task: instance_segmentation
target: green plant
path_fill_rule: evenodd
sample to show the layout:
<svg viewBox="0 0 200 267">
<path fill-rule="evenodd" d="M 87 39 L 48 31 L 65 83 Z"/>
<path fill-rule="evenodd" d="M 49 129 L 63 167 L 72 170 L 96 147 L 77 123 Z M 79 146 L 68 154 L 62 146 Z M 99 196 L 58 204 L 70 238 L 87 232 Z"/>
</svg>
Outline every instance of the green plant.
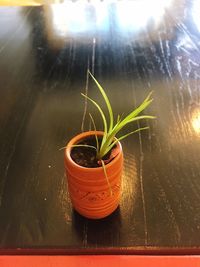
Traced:
<svg viewBox="0 0 200 267">
<path fill-rule="evenodd" d="M 108 98 L 103 88 L 102 87 L 92 74 L 89 72 L 90 75 L 94 81 L 98 88 L 104 100 L 108 110 L 109 118 L 109 124 L 104 113 L 102 109 L 97 102 L 92 99 L 86 95 L 82 93 L 82 95 L 94 104 L 99 111 L 100 114 L 102 118 L 104 128 L 103 130 L 104 134 L 100 146 L 97 137 L 96 138 L 97 143 L 97 147 L 92 147 L 96 149 L 96 158 L 102 162 L 102 158 L 112 149 L 117 142 L 127 137 L 132 134 L 142 130 L 148 129 L 150 127 L 144 127 L 115 138 L 118 133 L 128 124 L 142 119 L 154 119 L 155 117 L 156 116 L 152 116 L 144 115 L 138 116 L 141 112 L 149 106 L 153 100 L 151 97 L 152 93 L 152 92 L 148 95 L 144 101 L 135 109 L 131 112 L 124 118 L 121 117 L 123 116 L 118 115 L 116 123 L 114 123 L 114 120 L 112 107 Z M 95 123 L 91 115 L 90 116 L 96 131 Z"/>
</svg>

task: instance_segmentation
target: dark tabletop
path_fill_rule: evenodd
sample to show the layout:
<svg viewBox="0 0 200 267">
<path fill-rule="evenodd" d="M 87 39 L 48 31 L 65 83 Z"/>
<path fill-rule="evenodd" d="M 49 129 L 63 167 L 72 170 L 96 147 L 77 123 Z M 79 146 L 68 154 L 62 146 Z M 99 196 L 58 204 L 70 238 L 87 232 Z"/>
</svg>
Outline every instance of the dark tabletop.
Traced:
<svg viewBox="0 0 200 267">
<path fill-rule="evenodd" d="M 81 1 L 64 5 L 33 7 L 0 7 L 0 179 L 0 253 L 105 253 L 146 253 L 150 254 L 171 253 L 200 253 L 200 25 L 198 1 L 143 1 L 108 3 L 104 1 L 95 5 Z M 145 121 L 128 126 L 124 132 L 148 125 L 149 129 L 126 139 L 122 142 L 125 159 L 120 207 L 110 216 L 101 220 L 90 220 L 82 217 L 74 211 L 70 203 L 64 171 L 63 152 L 60 148 L 64 147 L 71 137 L 82 131 L 92 128 L 88 113 L 93 113 L 98 129 L 102 129 L 101 121 L 95 107 L 86 102 L 80 93 L 86 92 L 101 103 L 101 98 L 94 84 L 86 75 L 89 68 L 106 90 L 113 106 L 115 114 L 125 114 L 140 103 L 149 92 L 153 90 L 154 102 L 145 113 L 157 116 L 155 121 Z"/>
</svg>

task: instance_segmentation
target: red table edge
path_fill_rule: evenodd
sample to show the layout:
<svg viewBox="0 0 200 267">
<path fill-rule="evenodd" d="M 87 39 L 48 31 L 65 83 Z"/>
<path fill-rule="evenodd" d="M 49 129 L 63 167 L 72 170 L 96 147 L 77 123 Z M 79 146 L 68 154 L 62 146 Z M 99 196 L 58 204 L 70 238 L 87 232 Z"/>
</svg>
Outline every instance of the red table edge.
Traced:
<svg viewBox="0 0 200 267">
<path fill-rule="evenodd" d="M 46 256 L 36 256 L 0 256 L 0 267 L 9 267 L 13 266 L 18 267 L 52 267 L 54 266 L 59 267 L 63 266 L 78 267 L 96 267 L 100 266 L 107 267 L 113 267 L 111 266 L 119 267 L 123 266 L 130 267 L 134 266 L 135 267 L 139 266 L 140 267 L 157 267 L 155 266 L 164 267 L 172 266 L 175 267 L 193 267 L 200 266 L 200 256 L 191 256 L 193 255 L 185 256 L 144 256 L 122 255 L 90 255 L 68 256 Z"/>
<path fill-rule="evenodd" d="M 136 266 L 142 267 L 146 266 L 151 267 L 167 267 L 171 266 L 176 267 L 193 267 L 200 266 L 200 250 L 198 247 L 186 248 L 187 247 L 180 248 L 142 247 L 135 247 L 133 248 L 125 248 L 121 249 L 111 248 L 101 248 L 96 249 L 92 248 L 75 249 L 57 248 L 59 249 L 46 248 L 34 249 L 36 248 L 0 249 L 0 267 L 9 267 L 13 266 L 18 267 L 23 267 L 27 266 L 34 267 L 52 267 L 54 266 L 59 267 L 63 266 L 78 267 L 96 267 L 100 266 L 107 267 L 118 267 L 124 266 L 129 267 Z"/>
</svg>

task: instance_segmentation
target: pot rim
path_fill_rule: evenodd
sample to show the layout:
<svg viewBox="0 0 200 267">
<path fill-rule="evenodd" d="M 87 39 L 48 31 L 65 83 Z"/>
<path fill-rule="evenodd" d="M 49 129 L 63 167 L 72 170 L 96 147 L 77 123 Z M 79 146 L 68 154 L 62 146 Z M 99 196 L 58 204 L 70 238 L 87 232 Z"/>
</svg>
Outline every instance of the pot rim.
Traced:
<svg viewBox="0 0 200 267">
<path fill-rule="evenodd" d="M 101 135 L 103 135 L 103 131 L 85 131 L 87 132 L 83 132 L 79 134 L 78 134 L 71 139 L 68 143 L 65 149 L 65 159 L 68 159 L 73 166 L 77 168 L 83 169 L 89 171 L 94 172 L 98 170 L 102 169 L 102 166 L 92 168 L 84 167 L 80 165 L 79 165 L 75 162 L 74 161 L 71 157 L 71 155 L 72 145 L 77 143 L 79 141 L 84 139 L 85 138 L 96 134 L 100 136 Z M 120 152 L 112 161 L 105 165 L 106 168 L 111 167 L 117 161 L 120 156 L 122 152 L 122 146 L 119 140 L 116 145 L 119 146 Z M 115 139 L 117 139 L 116 136 Z"/>
</svg>

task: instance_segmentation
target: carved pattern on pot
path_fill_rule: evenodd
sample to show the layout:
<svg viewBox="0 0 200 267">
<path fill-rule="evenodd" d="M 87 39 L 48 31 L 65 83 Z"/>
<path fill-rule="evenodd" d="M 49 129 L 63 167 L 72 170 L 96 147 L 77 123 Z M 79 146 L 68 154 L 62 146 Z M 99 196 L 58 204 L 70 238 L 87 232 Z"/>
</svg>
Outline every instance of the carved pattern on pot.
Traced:
<svg viewBox="0 0 200 267">
<path fill-rule="evenodd" d="M 110 193 L 110 189 L 99 192 L 85 192 L 80 190 L 76 190 L 76 192 L 79 196 L 79 199 L 84 200 L 90 202 L 97 202 L 102 201 L 111 197 L 120 193 L 120 184 L 115 184 L 117 185 L 112 186 L 112 196 Z"/>
</svg>

